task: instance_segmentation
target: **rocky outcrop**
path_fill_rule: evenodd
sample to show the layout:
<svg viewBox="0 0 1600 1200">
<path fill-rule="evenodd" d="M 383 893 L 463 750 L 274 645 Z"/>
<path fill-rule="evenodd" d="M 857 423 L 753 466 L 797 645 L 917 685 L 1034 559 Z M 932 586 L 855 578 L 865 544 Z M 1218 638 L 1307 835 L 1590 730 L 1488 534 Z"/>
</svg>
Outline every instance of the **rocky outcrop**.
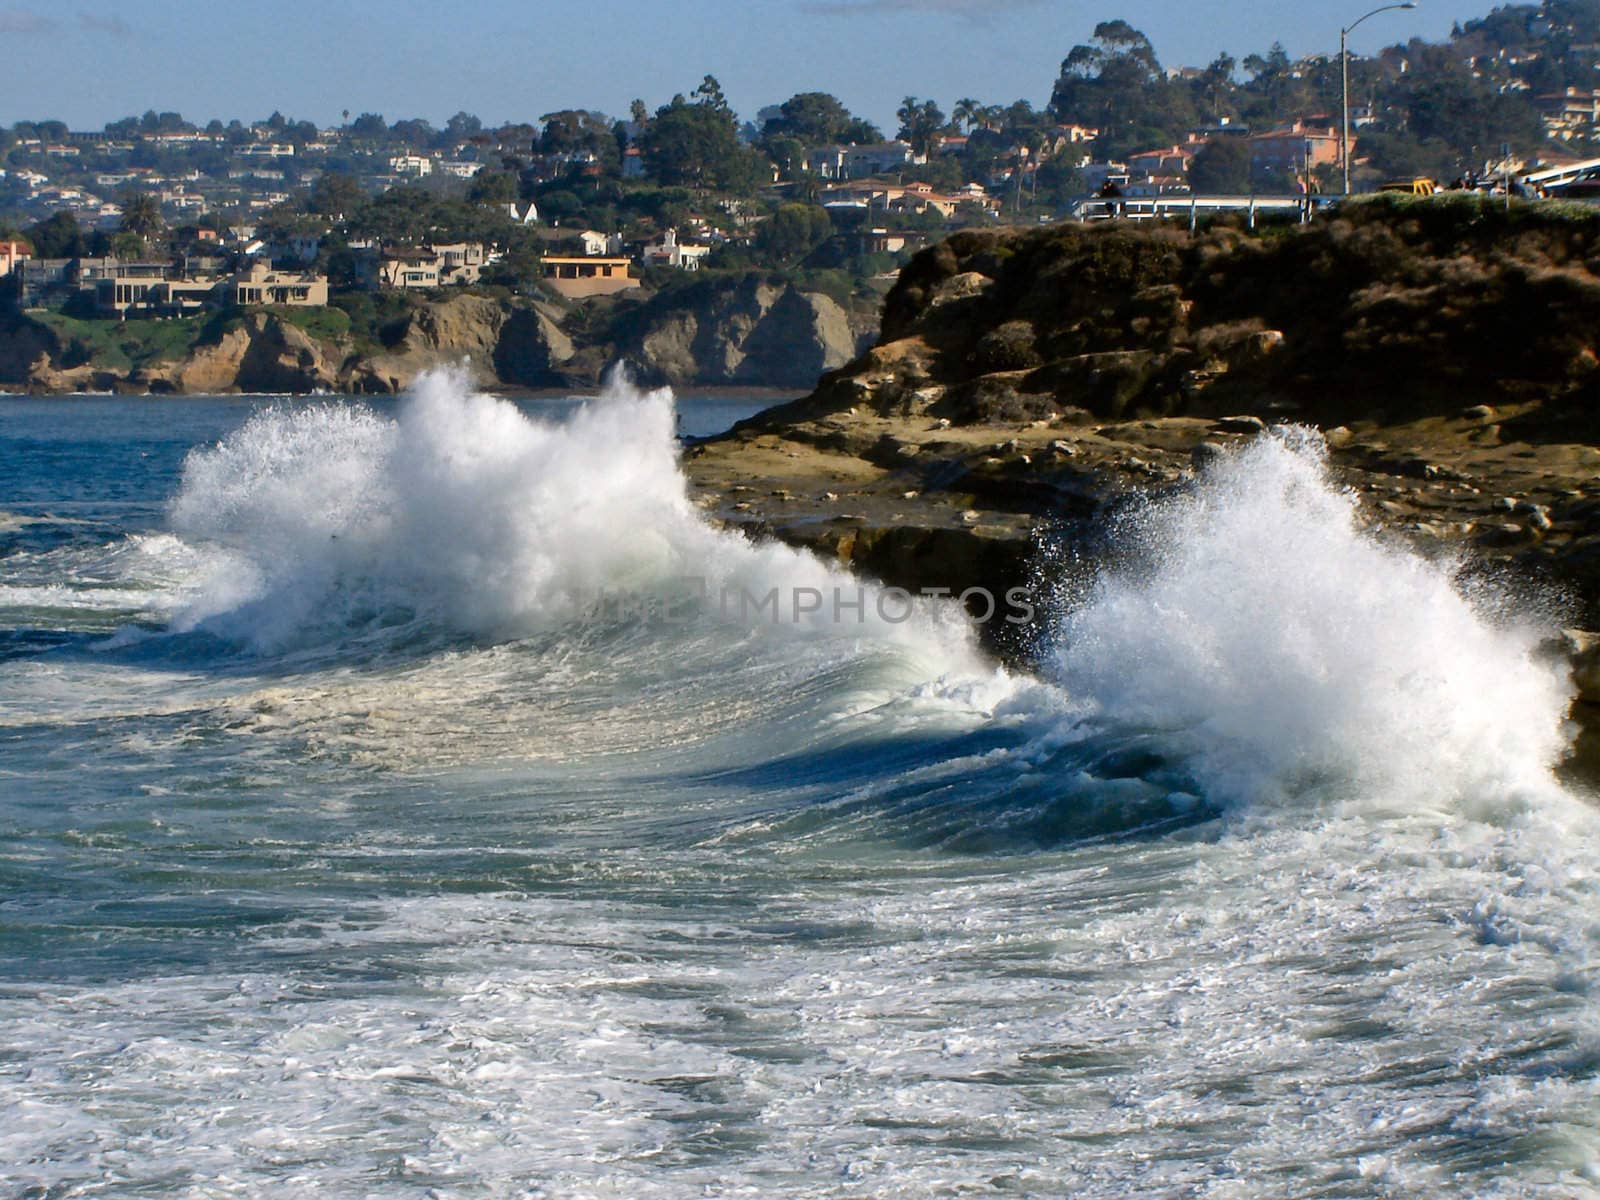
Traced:
<svg viewBox="0 0 1600 1200">
<path fill-rule="evenodd" d="M 866 403 L 884 413 L 916 411 L 962 423 L 1018 418 L 1067 403 L 1102 420 L 1248 412 L 1333 425 L 1377 418 L 1386 422 L 1445 415 L 1473 405 L 1536 400 L 1547 406 L 1539 420 L 1588 421 L 1593 435 L 1600 387 L 1600 220 L 1561 207 L 1499 210 L 1471 195 L 1419 204 L 1383 198 L 1347 205 L 1332 219 L 1260 236 L 1228 226 L 1193 236 L 1179 229 L 1119 224 L 962 232 L 915 258 L 887 297 L 875 358 L 813 395 L 811 409 L 830 412 Z"/>
<path fill-rule="evenodd" d="M 215 343 L 197 347 L 180 361 L 142 368 L 130 374 L 127 382 L 132 387 L 153 392 L 208 393 L 234 391 L 304 393 L 337 388 L 343 352 L 272 314 L 257 313 L 247 316 L 239 325 L 223 333 Z"/>
<path fill-rule="evenodd" d="M 810 388 L 821 374 L 844 365 L 856 355 L 857 335 L 845 310 L 827 295 L 803 292 L 787 282 L 754 275 L 735 280 L 708 280 L 671 292 L 641 305 L 618 322 L 616 353 L 630 362 L 641 379 L 655 383 Z"/>
<path fill-rule="evenodd" d="M 55 370 L 62 357 L 62 348 L 51 330 L 18 314 L 7 314 L 0 321 L 0 380 L 13 381 L 27 381 L 36 375 Z"/>
<path fill-rule="evenodd" d="M 1335 220 L 1254 238 L 1232 228 L 1204 234 L 1131 226 L 961 233 L 913 259 L 886 301 L 881 340 L 806 396 L 687 451 L 684 464 L 704 506 L 727 524 L 813 548 L 897 586 L 1001 589 L 1033 582 L 1043 530 L 1054 553 L 1091 564 L 1107 551 L 1106 531 L 1129 498 L 1184 487 L 1208 459 L 1284 420 L 1321 428 L 1335 475 L 1362 498 L 1366 518 L 1421 548 L 1500 579 L 1530 580 L 1577 624 L 1600 629 L 1600 362 L 1593 345 L 1600 322 L 1600 215 L 1531 206 L 1500 211 L 1446 200 L 1442 205 L 1356 204 Z M 1579 639 L 1569 649 L 1579 689 L 1579 759 L 1600 768 L 1596 643 Z M 1028 646 L 995 644 L 995 650 L 1026 662 Z"/>
<path fill-rule="evenodd" d="M 462 295 L 412 308 L 382 353 L 355 362 L 342 380 L 343 389 L 355 393 L 391 393 L 403 390 L 421 373 L 445 365 L 462 365 L 477 384 L 488 386 L 499 382 L 494 372 L 494 357 L 510 311 L 505 303 L 485 297 Z"/>
<path fill-rule="evenodd" d="M 513 386 L 546 387 L 565 382 L 568 368 L 576 353 L 575 342 L 559 325 L 560 312 L 542 303 L 531 307 L 512 310 L 503 325 L 493 355 L 493 367 L 500 382 Z"/>
</svg>

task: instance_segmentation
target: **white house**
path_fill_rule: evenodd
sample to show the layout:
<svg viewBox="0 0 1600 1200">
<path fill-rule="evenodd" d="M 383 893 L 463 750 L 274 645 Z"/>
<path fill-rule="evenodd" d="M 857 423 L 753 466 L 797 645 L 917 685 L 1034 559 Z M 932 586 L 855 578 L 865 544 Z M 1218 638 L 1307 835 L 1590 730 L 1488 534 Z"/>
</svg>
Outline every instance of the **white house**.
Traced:
<svg viewBox="0 0 1600 1200">
<path fill-rule="evenodd" d="M 584 254 L 590 256 L 618 255 L 622 253 L 622 239 L 617 235 L 609 235 L 593 230 L 584 230 L 575 236 L 582 243 Z"/>
<path fill-rule="evenodd" d="M 646 246 L 641 256 L 646 265 L 666 266 L 685 271 L 698 270 L 702 260 L 711 253 L 711 247 L 705 245 L 679 244 L 676 229 L 667 229 L 660 243 Z"/>
<path fill-rule="evenodd" d="M 525 202 L 509 202 L 504 205 L 504 209 L 513 221 L 521 225 L 533 225 L 540 219 L 535 201 L 530 200 Z"/>
<path fill-rule="evenodd" d="M 433 168 L 432 159 L 422 155 L 404 154 L 390 157 L 389 162 L 390 170 L 397 174 L 419 178 L 431 175 Z"/>
</svg>

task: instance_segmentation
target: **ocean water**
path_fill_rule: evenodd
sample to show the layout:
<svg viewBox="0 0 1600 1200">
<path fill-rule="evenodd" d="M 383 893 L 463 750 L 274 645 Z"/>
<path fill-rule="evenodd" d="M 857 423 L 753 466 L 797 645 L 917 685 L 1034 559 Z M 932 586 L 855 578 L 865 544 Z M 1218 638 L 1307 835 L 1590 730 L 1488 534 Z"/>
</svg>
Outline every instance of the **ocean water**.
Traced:
<svg viewBox="0 0 1600 1200">
<path fill-rule="evenodd" d="M 1037 675 L 1009 674 L 983 659 L 964 620 L 930 602 L 908 612 L 808 555 L 712 529 L 686 495 L 673 434 L 741 414 L 621 388 L 587 405 L 494 401 L 444 374 L 398 402 L 0 398 L 0 1177 L 5 1196 L 188 1197 L 1537 1197 L 1600 1195 L 1599 825 L 1591 800 L 1556 783 L 1570 685 L 1536 655 L 1538 605 L 1467 591 L 1450 572 L 1364 530 L 1309 434 L 1267 438 L 1215 465 L 1193 489 L 1123 516 L 1114 567 L 1041 564 L 1039 621 Z M 778 605 L 750 613 L 713 600 L 777 592 Z"/>
</svg>

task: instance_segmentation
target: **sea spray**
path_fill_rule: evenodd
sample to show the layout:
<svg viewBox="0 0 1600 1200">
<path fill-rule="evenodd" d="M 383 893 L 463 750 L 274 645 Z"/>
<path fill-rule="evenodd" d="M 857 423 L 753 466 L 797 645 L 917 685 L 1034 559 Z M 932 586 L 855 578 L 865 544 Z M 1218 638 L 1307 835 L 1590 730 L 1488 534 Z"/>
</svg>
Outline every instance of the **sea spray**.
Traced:
<svg viewBox="0 0 1600 1200">
<path fill-rule="evenodd" d="M 1528 786 L 1548 787 L 1549 769 L 1565 749 L 1563 721 L 1571 695 L 1561 672 L 1538 661 L 1535 625 L 1491 623 L 1467 595 L 1452 570 L 1372 531 L 1362 519 L 1358 497 L 1331 481 L 1320 437 L 1291 428 L 1216 460 L 1189 492 L 1149 502 L 1120 520 L 1115 533 L 1135 564 L 1101 576 L 1082 605 L 1065 617 L 1051 674 L 1070 692 L 1117 725 L 1157 729 L 1185 745 L 1191 769 L 1213 801 L 1267 800 L 1330 783 L 1344 796 L 1376 797 L 1403 806 L 1506 794 Z"/>
<path fill-rule="evenodd" d="M 444 371 L 422 376 L 392 418 L 349 403 L 265 410 L 220 444 L 191 454 L 170 513 L 173 530 L 187 542 L 211 549 L 214 564 L 196 599 L 175 623 L 245 641 L 265 651 L 381 627 L 438 629 L 486 641 L 505 640 L 600 616 L 694 610 L 698 616 L 885 641 L 924 652 L 936 669 L 982 669 L 953 606 L 888 604 L 863 584 L 806 553 L 775 543 L 757 543 L 709 524 L 690 499 L 679 464 L 671 393 L 640 391 L 621 379 L 562 423 L 529 418 L 507 401 L 473 392 L 459 373 Z"/>
</svg>

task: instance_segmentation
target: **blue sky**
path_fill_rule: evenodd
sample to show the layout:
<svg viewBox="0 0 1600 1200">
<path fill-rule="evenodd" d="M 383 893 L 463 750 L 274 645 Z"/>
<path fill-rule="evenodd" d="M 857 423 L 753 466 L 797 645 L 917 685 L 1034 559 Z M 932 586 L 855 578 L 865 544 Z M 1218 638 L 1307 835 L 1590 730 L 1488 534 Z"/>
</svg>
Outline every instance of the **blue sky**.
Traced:
<svg viewBox="0 0 1600 1200">
<path fill-rule="evenodd" d="M 145 109 L 177 110 L 190 119 L 257 119 L 279 109 L 290 117 L 336 124 L 344 110 L 429 119 L 437 124 L 462 108 L 488 121 L 531 120 L 557 107 L 587 107 L 622 115 L 636 95 L 653 108 L 714 73 L 742 117 L 802 90 L 832 91 L 852 110 L 889 127 L 902 96 L 933 97 L 946 109 L 963 95 L 988 103 L 1046 102 L 1062 57 L 1100 21 L 1121 16 L 1149 35 L 1166 65 L 1203 65 L 1224 49 L 1239 58 L 1281 40 L 1292 54 L 1337 50 L 1338 28 L 1380 0 L 1304 5 L 1265 0 L 690 0 L 587 0 L 582 4 L 492 0 L 447 4 L 417 0 L 267 0 L 250 4 L 172 0 L 40 0 L 12 4 L 0 0 L 7 80 L 0 92 L 0 122 L 53 117 L 89 130 Z M 1422 0 L 1421 8 L 1376 16 L 1352 36 L 1352 50 L 1364 52 L 1414 36 L 1443 39 L 1454 21 L 1482 15 L 1497 5 L 1486 1 Z"/>
</svg>

